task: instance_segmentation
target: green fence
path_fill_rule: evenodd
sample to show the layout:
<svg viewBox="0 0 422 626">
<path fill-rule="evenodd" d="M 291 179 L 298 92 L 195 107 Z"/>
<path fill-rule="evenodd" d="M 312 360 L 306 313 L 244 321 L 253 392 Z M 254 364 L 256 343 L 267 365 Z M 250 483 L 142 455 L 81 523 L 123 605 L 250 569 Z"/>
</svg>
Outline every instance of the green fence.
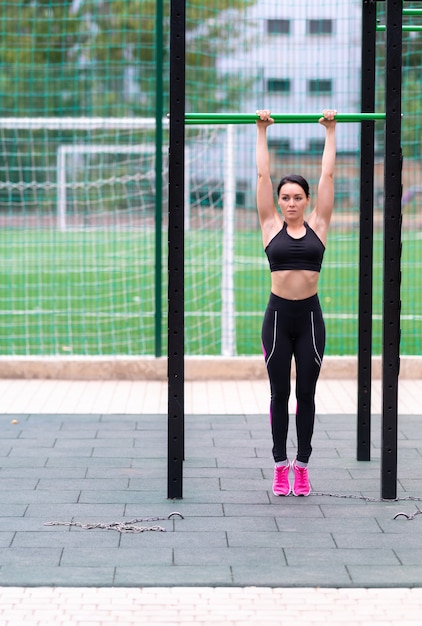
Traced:
<svg viewBox="0 0 422 626">
<path fill-rule="evenodd" d="M 0 1 L 0 144 L 0 355 L 155 355 L 160 344 L 166 352 L 167 304 L 167 145 L 169 4 L 145 0 Z M 276 123 L 268 132 L 275 181 L 292 170 L 307 177 L 315 199 L 324 131 L 316 120 L 322 108 L 333 107 L 346 117 L 338 124 L 338 156 L 336 172 L 336 204 L 319 288 L 328 334 L 327 354 L 357 354 L 360 126 L 352 116 L 360 112 L 362 1 L 252 0 L 187 1 L 186 105 L 188 117 L 200 113 L 202 124 L 186 125 L 186 268 L 186 353 L 190 355 L 253 355 L 261 353 L 260 327 L 270 288 L 269 268 L 262 247 L 255 205 L 254 112 L 265 106 L 281 117 L 293 116 L 288 123 Z M 422 191 L 421 140 L 422 98 L 422 33 L 414 29 L 403 32 L 403 169 L 402 354 L 421 353 L 422 301 L 419 276 L 422 262 L 422 220 L 419 208 Z M 381 354 L 383 269 L 383 119 L 376 121 L 373 353 Z M 376 112 L 384 112 L 385 31 L 377 31 Z M 156 132 L 156 110 L 164 112 L 162 139 Z M 405 24 L 422 25 L 421 16 L 405 14 Z M 156 170 L 157 150 L 164 156 L 161 177 Z M 378 2 L 380 28 L 385 22 L 384 3 Z M 421 3 L 403 2 L 406 13 Z M 307 122 L 296 117 L 311 114 Z"/>
</svg>

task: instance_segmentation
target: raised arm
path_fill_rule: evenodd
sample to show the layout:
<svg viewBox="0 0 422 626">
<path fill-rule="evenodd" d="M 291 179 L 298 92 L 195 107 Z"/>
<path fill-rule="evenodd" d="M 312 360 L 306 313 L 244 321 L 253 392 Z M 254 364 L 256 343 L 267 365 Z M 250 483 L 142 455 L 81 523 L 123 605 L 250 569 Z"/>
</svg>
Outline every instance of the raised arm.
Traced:
<svg viewBox="0 0 422 626">
<path fill-rule="evenodd" d="M 275 205 L 273 187 L 270 172 L 270 160 L 267 139 L 267 127 L 274 123 L 269 110 L 258 110 L 257 113 L 261 118 L 257 120 L 256 157 L 257 173 L 258 177 L 257 184 L 257 204 L 258 214 L 262 231 L 263 243 L 265 247 L 274 234 L 274 230 L 279 230 L 280 226 L 280 219 Z"/>
<path fill-rule="evenodd" d="M 325 127 L 326 131 L 325 143 L 322 157 L 321 170 L 321 174 L 318 186 L 317 201 L 315 208 L 310 217 L 309 222 L 324 243 L 325 243 L 334 205 L 334 174 L 336 155 L 336 124 L 335 115 L 338 113 L 334 110 L 324 110 L 322 118 L 318 122 Z"/>
</svg>

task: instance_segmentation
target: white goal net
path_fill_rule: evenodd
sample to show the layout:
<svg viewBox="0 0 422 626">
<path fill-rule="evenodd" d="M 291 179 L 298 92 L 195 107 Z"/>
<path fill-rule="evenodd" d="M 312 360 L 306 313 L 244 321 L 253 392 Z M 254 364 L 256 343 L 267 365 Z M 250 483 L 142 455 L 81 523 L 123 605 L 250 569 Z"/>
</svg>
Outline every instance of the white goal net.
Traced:
<svg viewBox="0 0 422 626">
<path fill-rule="evenodd" d="M 0 181 L 0 220 L 2 241 L 2 289 L 0 293 L 0 352 L 12 355 L 154 355 L 159 332 L 162 345 L 166 346 L 168 180 L 167 175 L 167 124 L 165 120 L 161 172 L 157 172 L 155 134 L 155 120 L 147 118 L 0 118 L 2 157 Z M 185 223 L 186 267 L 186 353 L 234 355 L 236 350 L 234 281 L 235 159 L 235 128 L 202 128 L 186 129 Z M 161 245 L 161 254 L 157 259 L 157 240 Z M 160 301 L 163 309 L 156 311 Z"/>
</svg>

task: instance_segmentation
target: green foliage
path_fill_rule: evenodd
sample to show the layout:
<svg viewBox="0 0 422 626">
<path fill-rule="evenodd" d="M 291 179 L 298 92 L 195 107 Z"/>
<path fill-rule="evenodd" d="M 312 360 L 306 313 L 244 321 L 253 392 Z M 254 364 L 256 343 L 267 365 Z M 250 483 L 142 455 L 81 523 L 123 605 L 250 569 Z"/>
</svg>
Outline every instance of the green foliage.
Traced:
<svg viewBox="0 0 422 626">
<path fill-rule="evenodd" d="M 162 97 L 164 113 L 168 110 L 169 71 L 169 22 L 170 2 L 163 0 L 163 41 L 157 43 L 156 24 L 157 1 L 151 0 L 0 0 L 0 116 L 51 117 L 58 116 L 151 117 L 155 115 L 156 96 Z M 242 33 L 241 20 L 235 18 L 237 14 L 251 4 L 253 0 L 218 0 L 209 5 L 201 0 L 192 0 L 188 3 L 186 20 L 187 54 L 186 109 L 199 111 L 237 108 L 242 91 L 242 80 L 218 73 L 217 53 L 231 54 Z M 3 142 L 7 147 L 7 162 L 4 155 L 0 161 L 0 176 L 12 182 L 31 181 L 35 165 L 41 180 L 54 165 L 52 160 L 49 164 L 43 131 L 35 131 L 32 137 L 32 153 L 24 148 L 25 141 L 14 131 L 4 131 Z M 0 194 L 0 209 L 8 206 L 11 199 L 16 205 L 26 198 L 28 192 L 2 190 Z M 157 45 L 162 47 L 163 67 L 163 94 L 156 94 Z M 65 132 L 49 136 L 49 141 L 58 140 L 62 143 L 76 138 Z"/>
<path fill-rule="evenodd" d="M 420 157 L 421 153 L 421 141 L 422 141 L 420 120 L 422 119 L 422 108 L 421 87 L 420 68 L 417 70 L 409 71 L 404 74 L 404 78 L 402 90 L 403 98 L 402 111 L 404 116 L 402 126 L 402 144 L 404 157 Z"/>
<path fill-rule="evenodd" d="M 155 81 L 157 52 L 156 31 L 156 2 L 152 0 L 26 0 L 0 0 L 0 89 L 2 115 L 34 116 L 75 115 L 124 116 L 138 115 L 153 116 L 155 107 Z M 187 107 L 215 103 L 211 110 L 229 103 L 236 107 L 236 94 L 231 80 L 219 76 L 216 62 L 217 54 L 230 54 L 234 49 L 243 30 L 237 14 L 253 3 L 253 0 L 219 0 L 211 4 L 198 0 L 191 0 L 187 7 Z M 167 105 L 169 50 L 169 20 L 170 2 L 163 2 L 163 40 L 161 44 L 164 62 L 164 109 Z M 202 98 L 197 102 L 198 92 Z"/>
<path fill-rule="evenodd" d="M 403 31 L 402 38 L 402 112 L 403 116 L 402 131 L 402 148 L 404 157 L 418 157 L 421 153 L 421 138 L 422 101 L 421 94 L 422 66 L 422 32 Z M 376 74 L 376 97 L 377 103 L 376 110 L 381 111 L 385 110 L 385 70 L 386 48 L 386 32 L 377 32 Z M 376 131 L 378 147 L 381 153 L 384 140 L 384 127 L 380 124 L 376 124 Z M 378 3 L 377 10 L 377 15 L 380 23 L 386 24 L 386 10 L 385 3 Z M 420 2 L 404 2 L 404 8 L 421 8 Z M 403 24 L 419 23 L 418 18 L 404 17 Z"/>
</svg>

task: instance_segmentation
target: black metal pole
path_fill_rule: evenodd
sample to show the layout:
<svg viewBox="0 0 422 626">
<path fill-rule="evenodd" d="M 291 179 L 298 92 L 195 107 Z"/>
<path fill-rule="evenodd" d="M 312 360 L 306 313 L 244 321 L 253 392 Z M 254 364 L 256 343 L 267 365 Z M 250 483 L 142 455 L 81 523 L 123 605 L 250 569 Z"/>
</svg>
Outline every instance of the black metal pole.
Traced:
<svg viewBox="0 0 422 626">
<path fill-rule="evenodd" d="M 163 174 L 162 170 L 163 158 L 163 124 L 162 120 L 163 116 L 163 0 L 156 0 L 156 9 L 155 47 L 156 55 L 155 59 L 156 67 L 155 112 L 155 313 L 154 317 L 155 339 L 155 357 L 161 357 L 162 353 L 162 298 L 161 294 L 162 290 L 162 184 Z"/>
<path fill-rule="evenodd" d="M 383 358 L 382 369 L 382 421 L 381 496 L 385 499 L 395 499 L 397 492 L 397 478 L 398 382 L 400 359 L 400 320 L 401 246 L 401 207 L 402 183 L 401 120 L 402 52 L 402 0 L 387 0 L 386 47 L 386 105 L 384 179 L 385 203 L 384 228 Z"/>
<path fill-rule="evenodd" d="M 186 12 L 185 0 L 171 0 L 170 29 L 170 106 L 169 161 L 169 199 L 168 222 L 168 498 L 183 498 L 184 423 L 184 170 L 185 166 L 184 159 L 185 142 L 184 127 L 185 105 L 185 34 Z"/>
<path fill-rule="evenodd" d="M 371 457 L 371 423 L 372 341 L 373 274 L 373 221 L 374 195 L 375 121 L 367 121 L 361 122 L 360 193 L 359 268 L 358 358 L 357 409 L 357 461 L 369 461 Z M 361 113 L 375 112 L 376 43 L 376 3 L 372 0 L 363 0 L 362 5 L 361 101 Z"/>
</svg>

